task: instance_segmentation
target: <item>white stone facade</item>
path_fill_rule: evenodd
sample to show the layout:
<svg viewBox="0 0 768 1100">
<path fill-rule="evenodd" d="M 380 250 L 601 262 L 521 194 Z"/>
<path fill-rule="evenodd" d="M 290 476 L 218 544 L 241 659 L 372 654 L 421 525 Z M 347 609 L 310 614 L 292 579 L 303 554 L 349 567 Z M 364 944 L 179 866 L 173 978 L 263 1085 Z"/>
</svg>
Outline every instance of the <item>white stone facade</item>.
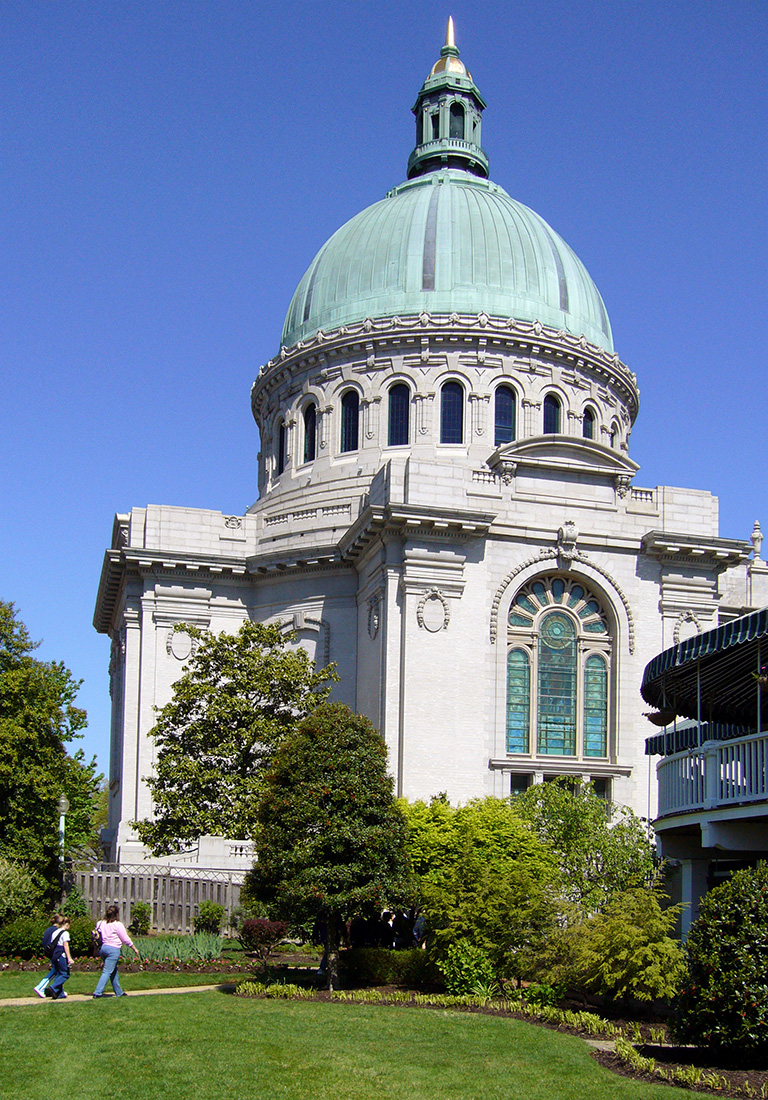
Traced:
<svg viewBox="0 0 768 1100">
<path fill-rule="evenodd" d="M 171 635 L 175 622 L 233 632 L 244 619 L 284 623 L 319 664 L 335 661 L 341 678 L 333 696 L 369 716 L 386 740 L 398 793 L 415 800 L 445 791 L 454 803 L 558 775 L 593 777 L 607 794 L 644 816 L 655 813 L 655 788 L 643 742 L 651 732 L 638 689 L 646 662 L 673 642 L 768 601 L 768 576 L 751 565 L 752 543 L 719 537 L 717 500 L 707 492 L 666 487 L 636 488 L 628 440 L 639 402 L 635 378 L 616 356 L 562 331 L 504 317 L 424 315 L 363 320 L 284 351 L 261 369 L 251 401 L 262 440 L 258 501 L 242 516 L 164 506 L 140 508 L 116 518 L 112 546 L 106 555 L 94 622 L 113 639 L 111 677 L 113 707 L 109 837 L 112 860 L 131 864 L 144 856 L 129 823 L 152 812 L 146 778 L 153 769 L 153 708 L 164 705 L 189 653 L 183 637 Z M 607 666 L 607 745 L 603 754 L 586 756 L 585 701 L 579 688 L 576 750 L 567 753 L 535 752 L 536 704 L 532 687 L 530 751 L 507 751 L 507 653 L 518 634 L 534 657 L 541 615 L 529 632 L 508 626 L 512 600 L 537 578 L 579 586 L 599 607 L 606 629 L 595 642 L 582 630 L 579 659 L 599 651 Z M 447 381 L 460 386 L 462 443 L 441 443 L 441 390 Z M 495 445 L 495 391 L 502 384 L 514 394 L 515 442 Z M 390 389 L 407 386 L 407 441 L 390 447 Z M 352 391 L 357 397 L 359 416 L 355 448 L 343 452 L 342 398 Z M 556 398 L 561 422 L 545 433 L 544 402 Z M 314 458 L 305 438 L 309 403 L 315 406 Z M 584 437 L 585 409 L 593 415 L 592 439 Z M 581 631 L 579 617 L 568 607 L 564 612 Z M 228 864 L 222 841 L 221 854 L 206 859 Z"/>
</svg>

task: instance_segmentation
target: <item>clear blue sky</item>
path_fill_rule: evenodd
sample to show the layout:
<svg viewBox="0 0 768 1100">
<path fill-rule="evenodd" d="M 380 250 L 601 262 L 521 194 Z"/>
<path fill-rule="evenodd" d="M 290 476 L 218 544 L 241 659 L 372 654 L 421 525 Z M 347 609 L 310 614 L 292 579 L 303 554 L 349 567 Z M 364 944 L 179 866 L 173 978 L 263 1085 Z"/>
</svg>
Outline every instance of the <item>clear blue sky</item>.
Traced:
<svg viewBox="0 0 768 1100">
<path fill-rule="evenodd" d="M 768 7 L 764 0 L 595 0 L 321 2 L 4 0 L 0 17 L 0 76 L 3 279 L 0 300 L 4 444 L 0 457 L 0 597 L 15 601 L 45 659 L 63 659 L 84 684 L 79 698 L 91 721 L 84 745 L 107 765 L 109 641 L 90 625 L 100 568 L 115 513 L 153 502 L 242 512 L 255 500 L 257 439 L 248 393 L 260 365 L 277 352 L 282 322 L 293 290 L 317 249 L 339 225 L 402 180 L 415 133 L 411 105 L 441 46 L 448 14 L 455 18 L 458 46 L 485 99 L 484 140 L 494 180 L 542 215 L 580 255 L 605 298 L 619 355 L 638 374 L 642 405 L 629 453 L 641 466 L 635 485 L 691 485 L 720 495 L 722 535 L 747 538 L 757 517 L 768 530 L 766 491 L 766 274 L 768 270 L 766 178 Z"/>
</svg>

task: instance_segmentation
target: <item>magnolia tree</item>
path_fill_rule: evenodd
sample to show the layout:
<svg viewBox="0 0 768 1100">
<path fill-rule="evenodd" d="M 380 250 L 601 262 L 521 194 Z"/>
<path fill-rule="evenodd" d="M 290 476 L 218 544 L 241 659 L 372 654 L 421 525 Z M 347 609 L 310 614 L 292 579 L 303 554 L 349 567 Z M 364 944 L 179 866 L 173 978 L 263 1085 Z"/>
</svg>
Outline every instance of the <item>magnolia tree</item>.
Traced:
<svg viewBox="0 0 768 1100">
<path fill-rule="evenodd" d="M 156 724 L 150 732 L 156 743 L 155 774 L 147 780 L 154 802 L 154 817 L 135 823 L 139 837 L 155 855 L 170 854 L 201 835 L 222 835 L 235 838 L 253 838 L 256 826 L 256 806 L 265 773 L 279 744 L 309 712 L 328 696 L 330 681 L 337 679 L 331 665 L 319 671 L 302 648 L 291 649 L 280 627 L 246 621 L 236 635 L 212 632 L 184 624 L 176 625 L 192 637 L 195 649 L 173 691 L 172 700 L 158 711 Z"/>
<path fill-rule="evenodd" d="M 257 811 L 256 848 L 258 857 L 247 879 L 248 893 L 266 905 L 270 915 L 296 926 L 317 920 L 326 924 L 328 989 L 339 986 L 339 946 L 342 923 L 356 916 L 368 916 L 410 899 L 411 885 L 405 849 L 405 822 L 393 795 L 393 781 L 387 770 L 387 753 L 382 738 L 366 717 L 355 714 L 342 704 L 319 705 L 279 746 L 265 776 Z"/>
</svg>

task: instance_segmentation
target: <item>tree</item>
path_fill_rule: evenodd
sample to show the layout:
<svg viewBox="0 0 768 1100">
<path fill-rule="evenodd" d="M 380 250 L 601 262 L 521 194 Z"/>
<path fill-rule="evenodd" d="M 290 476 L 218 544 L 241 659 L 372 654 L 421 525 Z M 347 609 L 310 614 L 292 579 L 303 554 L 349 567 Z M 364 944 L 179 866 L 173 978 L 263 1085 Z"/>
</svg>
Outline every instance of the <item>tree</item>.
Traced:
<svg viewBox="0 0 768 1100">
<path fill-rule="evenodd" d="M 411 883 L 405 849 L 405 822 L 393 795 L 393 781 L 387 770 L 387 751 L 382 739 L 366 717 L 354 714 L 345 705 L 324 703 L 308 716 L 278 749 L 267 774 L 258 807 L 257 860 L 247 879 L 250 894 L 266 904 L 271 916 L 295 926 L 318 920 L 326 924 L 328 957 L 327 978 L 330 990 L 338 985 L 338 955 L 341 923 L 356 916 L 369 916 L 409 898 Z"/>
<path fill-rule="evenodd" d="M 568 898 L 584 915 L 600 911 L 615 893 L 656 884 L 659 874 L 651 831 L 630 809 L 612 804 L 596 796 L 590 783 L 575 790 L 566 782 L 555 781 L 533 785 L 512 800 L 513 809 L 558 855 Z"/>
<path fill-rule="evenodd" d="M 318 672 L 304 649 L 290 650 L 280 628 L 246 621 L 236 635 L 212 632 L 181 623 L 175 627 L 189 634 L 196 649 L 173 688 L 173 699 L 158 711 L 157 721 L 151 732 L 157 748 L 155 775 L 146 779 L 154 798 L 154 818 L 134 823 L 141 841 L 156 855 L 170 854 L 202 835 L 222 835 L 234 838 L 252 838 L 256 824 L 256 804 L 264 774 L 280 741 L 328 694 L 330 681 L 337 679 L 331 665 Z"/>
<path fill-rule="evenodd" d="M 485 954 L 499 978 L 524 978 L 542 941 L 554 925 L 558 915 L 557 898 L 560 891 L 560 876 L 556 857 L 515 812 L 508 800 L 486 797 L 456 808 L 439 799 L 405 806 L 408 829 L 408 849 L 414 873 L 418 876 L 420 899 L 438 964 L 465 943 Z"/>
<path fill-rule="evenodd" d="M 87 762 L 81 750 L 69 757 L 65 747 L 86 725 L 86 713 L 73 704 L 80 684 L 62 663 L 41 661 L 30 656 L 39 643 L 32 642 L 12 603 L 0 601 L 0 851 L 4 857 L 25 864 L 40 889 L 55 890 L 59 881 L 58 800 L 64 793 L 76 811 L 66 822 L 65 851 L 77 850 L 84 835 L 91 833 L 92 819 L 90 815 L 102 777 L 97 775 L 95 761 Z"/>
</svg>

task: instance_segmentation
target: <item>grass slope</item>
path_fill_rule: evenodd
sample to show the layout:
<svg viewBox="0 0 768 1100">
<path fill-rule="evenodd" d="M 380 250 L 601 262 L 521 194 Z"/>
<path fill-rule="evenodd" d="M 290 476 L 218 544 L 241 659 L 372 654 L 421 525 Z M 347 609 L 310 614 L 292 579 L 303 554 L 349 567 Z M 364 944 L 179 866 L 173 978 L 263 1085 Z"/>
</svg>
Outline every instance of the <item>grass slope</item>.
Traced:
<svg viewBox="0 0 768 1100">
<path fill-rule="evenodd" d="M 591 1060 L 584 1041 L 513 1020 L 444 1011 L 250 1000 L 214 993 L 162 997 L 4 1008 L 0 1016 L 2 1047 L 1 1098 L 49 1100 L 52 1093 L 87 1100 L 267 1100 L 369 1100 L 385 1096 L 413 1100 L 604 1100 L 669 1100 L 691 1096 L 681 1089 L 646 1084 L 614 1076 Z"/>
</svg>

